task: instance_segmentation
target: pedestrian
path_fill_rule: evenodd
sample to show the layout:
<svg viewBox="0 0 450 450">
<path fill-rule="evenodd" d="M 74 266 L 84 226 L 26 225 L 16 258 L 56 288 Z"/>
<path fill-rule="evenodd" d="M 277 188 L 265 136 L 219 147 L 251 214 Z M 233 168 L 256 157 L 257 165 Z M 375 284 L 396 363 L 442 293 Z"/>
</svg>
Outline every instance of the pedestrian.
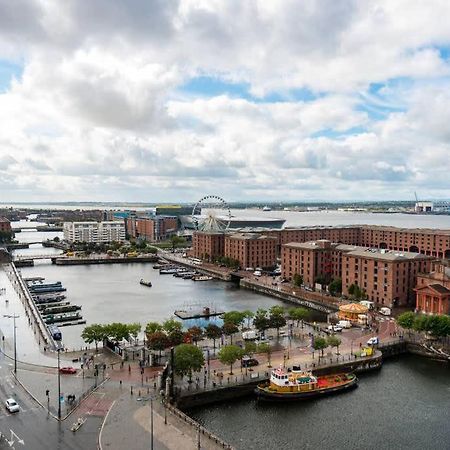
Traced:
<svg viewBox="0 0 450 450">
<path fill-rule="evenodd" d="M 119 383 L 120 383 L 120 387 L 122 387 L 122 380 L 120 380 Z"/>
<path fill-rule="evenodd" d="M 132 366 L 128 365 L 128 370 L 130 374 L 131 372 L 131 367 Z"/>
<path fill-rule="evenodd" d="M 121 367 L 120 365 L 121 369 L 123 369 L 124 365 L 124 363 L 125 362 L 121 361 Z"/>
</svg>

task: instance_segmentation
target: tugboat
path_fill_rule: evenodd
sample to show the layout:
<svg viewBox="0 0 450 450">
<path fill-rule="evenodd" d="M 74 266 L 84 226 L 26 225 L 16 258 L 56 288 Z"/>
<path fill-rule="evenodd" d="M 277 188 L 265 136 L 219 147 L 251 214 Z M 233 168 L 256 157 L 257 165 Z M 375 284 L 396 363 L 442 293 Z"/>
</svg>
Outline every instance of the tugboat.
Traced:
<svg viewBox="0 0 450 450">
<path fill-rule="evenodd" d="M 302 400 L 331 394 L 357 387 L 358 379 L 353 373 L 342 373 L 319 376 L 313 375 L 311 371 L 303 371 L 298 367 L 294 367 L 292 371 L 288 371 L 281 367 L 271 371 L 270 382 L 260 383 L 255 390 L 258 400 L 269 401 L 279 401 Z"/>
<path fill-rule="evenodd" d="M 146 281 L 142 279 L 140 280 L 140 284 L 148 287 L 152 287 L 152 283 L 150 281 Z"/>
</svg>

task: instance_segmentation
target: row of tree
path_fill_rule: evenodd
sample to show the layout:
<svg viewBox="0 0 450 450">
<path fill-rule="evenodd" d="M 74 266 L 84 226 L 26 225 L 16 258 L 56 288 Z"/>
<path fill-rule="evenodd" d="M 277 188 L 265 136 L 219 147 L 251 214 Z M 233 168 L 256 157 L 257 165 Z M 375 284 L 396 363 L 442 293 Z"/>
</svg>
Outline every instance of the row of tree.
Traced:
<svg viewBox="0 0 450 450">
<path fill-rule="evenodd" d="M 330 281 L 328 277 L 322 276 L 316 277 L 315 282 L 324 285 L 328 285 L 328 290 L 332 296 L 340 296 L 342 292 L 342 278 L 335 278 Z M 294 286 L 301 287 L 304 281 L 302 275 L 298 274 L 294 274 L 292 279 Z"/>
<path fill-rule="evenodd" d="M 342 341 L 339 337 L 334 335 L 331 335 L 327 337 L 326 338 L 321 336 L 314 336 L 312 345 L 314 350 L 317 351 L 321 351 L 321 355 L 323 356 L 324 349 L 328 347 L 336 347 L 337 354 L 339 354 L 339 345 L 340 347 Z M 320 354 L 319 357 L 320 359 Z"/>
<path fill-rule="evenodd" d="M 138 323 L 126 324 L 115 322 L 117 323 L 105 324 L 93 324 L 85 327 L 82 332 L 81 337 L 87 344 L 95 343 L 96 349 L 98 351 L 98 343 L 102 342 L 106 339 L 116 343 L 126 340 L 127 341 L 136 340 L 138 335 L 141 330 L 141 325 Z"/>
<path fill-rule="evenodd" d="M 432 315 L 416 314 L 413 312 L 406 312 L 397 317 L 397 323 L 402 327 L 408 330 L 413 330 L 421 332 L 427 332 L 436 337 L 441 337 L 450 336 L 450 316 L 446 315 Z"/>
</svg>

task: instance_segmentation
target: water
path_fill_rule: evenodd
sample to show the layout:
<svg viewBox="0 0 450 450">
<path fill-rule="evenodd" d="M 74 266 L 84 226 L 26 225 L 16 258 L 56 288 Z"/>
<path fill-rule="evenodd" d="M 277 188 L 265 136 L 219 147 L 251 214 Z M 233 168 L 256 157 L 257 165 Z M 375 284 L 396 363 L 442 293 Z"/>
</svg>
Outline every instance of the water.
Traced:
<svg viewBox="0 0 450 450">
<path fill-rule="evenodd" d="M 259 404 L 252 398 L 238 400 L 190 410 L 189 414 L 207 428 L 214 432 L 238 449 L 290 450 L 303 449 L 450 449 L 450 428 L 448 424 L 450 401 L 450 369 L 448 365 L 412 356 L 405 356 L 395 361 L 386 361 L 381 371 L 360 376 L 359 387 L 350 392 L 317 400 L 286 404 Z"/>
<path fill-rule="evenodd" d="M 265 308 L 283 303 L 275 299 L 239 288 L 235 284 L 219 281 L 195 282 L 191 280 L 185 280 L 168 275 L 159 275 L 159 271 L 152 268 L 152 264 L 137 263 L 109 265 L 61 266 L 37 262 L 34 267 L 22 268 L 21 272 L 24 277 L 42 276 L 51 281 L 61 281 L 66 289 L 67 300 L 74 304 L 81 305 L 83 318 L 87 320 L 87 324 L 98 323 L 123 322 L 129 323 L 138 322 L 143 326 L 150 321 L 162 321 L 172 316 L 175 310 L 180 309 L 193 302 L 206 306 L 212 303 L 216 308 L 224 311 Z M 65 346 L 72 348 L 84 345 L 80 335 L 85 324 L 61 328 Z M 151 288 L 138 284 L 141 278 L 151 281 L 153 285 Z M 186 325 L 190 326 L 195 323 L 189 320 Z"/>
</svg>

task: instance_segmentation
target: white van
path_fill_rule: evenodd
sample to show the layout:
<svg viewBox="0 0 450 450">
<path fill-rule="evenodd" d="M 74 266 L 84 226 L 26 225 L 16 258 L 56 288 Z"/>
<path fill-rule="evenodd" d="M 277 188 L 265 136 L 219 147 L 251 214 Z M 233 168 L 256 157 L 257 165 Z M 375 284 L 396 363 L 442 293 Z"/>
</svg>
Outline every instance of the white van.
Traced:
<svg viewBox="0 0 450 450">
<path fill-rule="evenodd" d="M 346 320 L 340 320 L 337 324 L 339 327 L 346 328 L 348 329 L 352 327 L 352 325 L 350 321 Z"/>
<path fill-rule="evenodd" d="M 258 270 L 254 270 L 256 271 L 252 274 L 258 277 L 260 277 L 262 274 L 262 272 Z"/>
<path fill-rule="evenodd" d="M 387 307 L 384 307 L 380 308 L 380 314 L 387 316 L 390 316 L 391 314 L 391 309 Z"/>
</svg>

